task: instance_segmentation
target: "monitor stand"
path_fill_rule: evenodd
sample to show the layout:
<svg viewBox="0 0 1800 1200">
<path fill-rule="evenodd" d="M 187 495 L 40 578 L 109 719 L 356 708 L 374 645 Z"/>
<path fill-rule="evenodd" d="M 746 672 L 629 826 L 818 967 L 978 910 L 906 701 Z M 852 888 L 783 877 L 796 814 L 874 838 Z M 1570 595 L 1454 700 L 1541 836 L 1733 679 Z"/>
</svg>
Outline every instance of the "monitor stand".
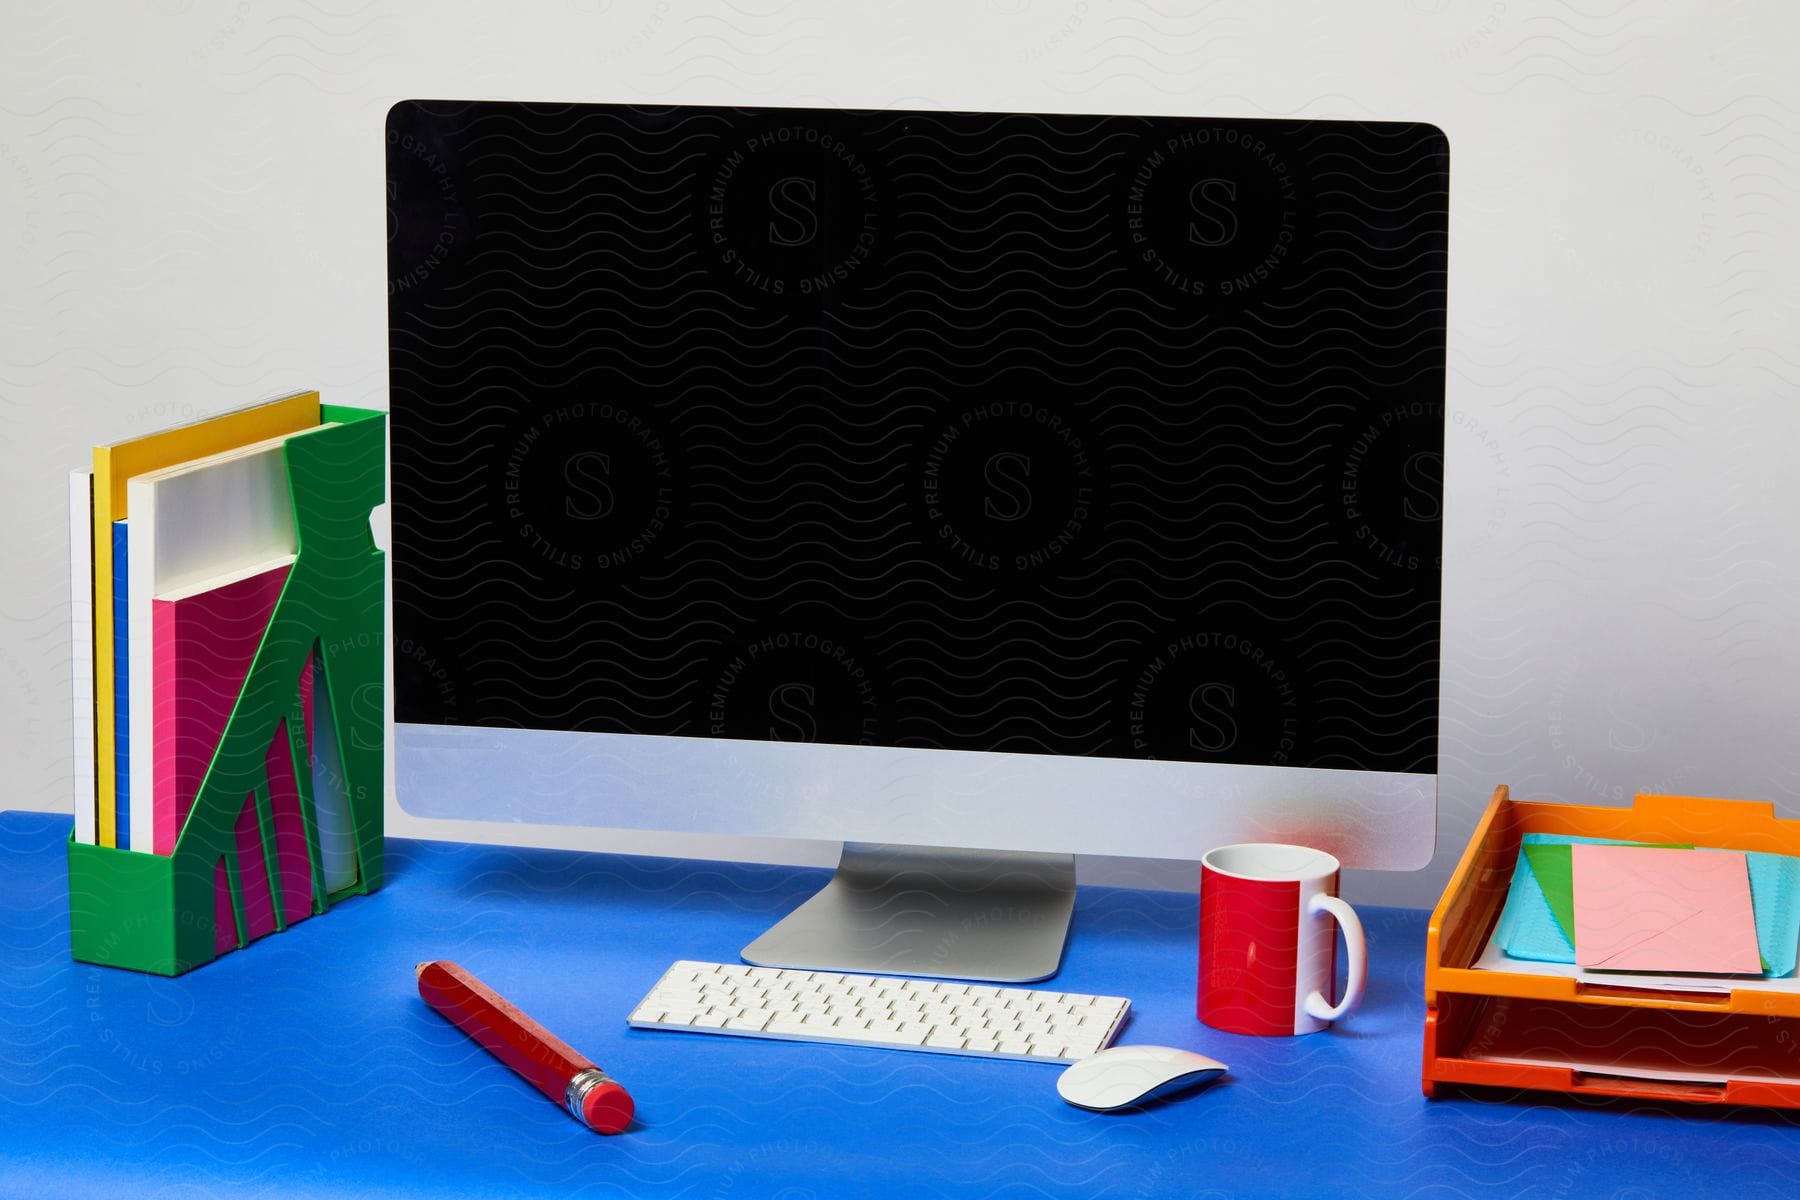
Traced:
<svg viewBox="0 0 1800 1200">
<path fill-rule="evenodd" d="M 1075 900 L 1075 869 L 1072 855 L 989 851 L 846 842 L 836 873 L 824 888 L 742 951 L 743 960 L 755 965 L 808 970 L 849 971 L 1002 982 L 1032 982 L 1048 978 L 1058 971 Z"/>
</svg>

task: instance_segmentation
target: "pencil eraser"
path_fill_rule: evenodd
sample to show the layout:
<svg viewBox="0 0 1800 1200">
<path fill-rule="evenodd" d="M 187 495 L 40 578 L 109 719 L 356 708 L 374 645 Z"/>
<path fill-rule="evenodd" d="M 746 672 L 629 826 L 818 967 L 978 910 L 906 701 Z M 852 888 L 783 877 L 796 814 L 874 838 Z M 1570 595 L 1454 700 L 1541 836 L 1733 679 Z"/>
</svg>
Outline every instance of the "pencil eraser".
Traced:
<svg viewBox="0 0 1800 1200">
<path fill-rule="evenodd" d="M 582 1104 L 583 1117 L 586 1124 L 599 1133 L 612 1134 L 623 1131 L 630 1123 L 634 1113 L 634 1103 L 626 1090 L 617 1082 L 607 1081 L 594 1087 L 587 1092 Z"/>
</svg>

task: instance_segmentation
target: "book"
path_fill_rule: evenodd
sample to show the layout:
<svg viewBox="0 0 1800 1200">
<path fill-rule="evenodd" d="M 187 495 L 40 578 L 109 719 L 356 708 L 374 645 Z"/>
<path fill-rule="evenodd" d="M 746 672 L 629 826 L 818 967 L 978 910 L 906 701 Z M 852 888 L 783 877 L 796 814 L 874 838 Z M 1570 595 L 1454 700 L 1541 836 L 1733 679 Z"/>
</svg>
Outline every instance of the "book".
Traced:
<svg viewBox="0 0 1800 1200">
<path fill-rule="evenodd" d="M 129 714 L 129 626 L 126 615 L 129 607 L 128 532 L 126 521 L 112 522 L 109 541 L 114 568 L 109 604 L 96 604 L 96 613 L 109 615 L 114 629 L 110 658 L 112 679 L 117 698 L 110 719 L 102 719 L 97 712 L 96 721 L 112 734 L 113 756 L 110 771 L 101 766 L 103 781 L 112 783 L 114 846 L 131 850 L 130 765 Z M 107 679 L 110 673 L 102 670 L 96 679 Z"/>
<path fill-rule="evenodd" d="M 95 723 L 94 690 L 94 584 L 93 573 L 92 472 L 83 468 L 69 474 L 70 604 L 72 664 L 71 774 L 75 840 L 90 845 L 96 842 Z"/>
</svg>

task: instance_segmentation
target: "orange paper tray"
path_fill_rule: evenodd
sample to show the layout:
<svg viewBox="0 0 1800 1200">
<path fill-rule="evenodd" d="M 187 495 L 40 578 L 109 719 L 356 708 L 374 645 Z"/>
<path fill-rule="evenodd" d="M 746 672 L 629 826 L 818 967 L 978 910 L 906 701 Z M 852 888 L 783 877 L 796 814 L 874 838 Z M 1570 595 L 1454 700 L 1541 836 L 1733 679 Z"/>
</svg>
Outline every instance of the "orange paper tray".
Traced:
<svg viewBox="0 0 1800 1200">
<path fill-rule="evenodd" d="M 1770 803 L 1684 796 L 1638 795 L 1630 808 L 1515 801 L 1503 785 L 1497 789 L 1430 920 L 1426 953 L 1423 1088 L 1432 1097 L 1438 1084 L 1474 1085 L 1669 1100 L 1800 1108 L 1800 1085 L 1744 1078 L 1714 1083 L 1675 1083 L 1590 1074 L 1567 1068 L 1500 1064 L 1461 1056 L 1487 1025 L 1503 1017 L 1511 1000 L 1550 1002 L 1556 1015 L 1572 1022 L 1595 1022 L 1603 1015 L 1616 1031 L 1622 1009 L 1683 1011 L 1714 1015 L 1726 1025 L 1741 1021 L 1794 1020 L 1789 1046 L 1800 1042 L 1800 994 L 1758 991 L 1751 985 L 1724 993 L 1672 992 L 1599 984 L 1574 979 L 1472 968 L 1502 911 L 1524 833 L 1549 833 L 1648 842 L 1675 842 L 1800 856 L 1800 821 L 1777 819 Z"/>
</svg>

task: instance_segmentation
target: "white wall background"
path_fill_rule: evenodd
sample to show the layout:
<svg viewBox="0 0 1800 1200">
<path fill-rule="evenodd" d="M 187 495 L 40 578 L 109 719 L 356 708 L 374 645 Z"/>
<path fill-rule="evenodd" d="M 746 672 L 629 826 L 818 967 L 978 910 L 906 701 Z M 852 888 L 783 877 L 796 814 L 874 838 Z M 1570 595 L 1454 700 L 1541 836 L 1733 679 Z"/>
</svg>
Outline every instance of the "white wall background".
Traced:
<svg viewBox="0 0 1800 1200">
<path fill-rule="evenodd" d="M 65 475 L 93 445 L 308 385 L 337 402 L 386 407 L 382 128 L 387 106 L 407 96 L 1432 120 L 1451 137 L 1452 182 L 1443 742 L 1439 856 L 1428 872 L 1354 879 L 1360 899 L 1432 903 L 1495 782 L 1531 798 L 1619 802 L 1648 789 L 1761 798 L 1800 816 L 1800 745 L 1787 731 L 1800 706 L 1800 549 L 1789 532 L 1800 507 L 1800 10 L 1781 0 L 1729 4 L 1649 0 L 1404 0 L 1288 3 L 1071 0 L 741 0 L 694 6 L 667 0 L 565 0 L 457 5 L 336 0 L 91 0 L 37 5 L 7 0 L 0 33 L 0 504 L 8 514 L 0 575 L 0 807 L 67 810 L 70 774 Z M 1192 869 L 1115 865 L 1095 876 L 1189 881 Z"/>
</svg>

